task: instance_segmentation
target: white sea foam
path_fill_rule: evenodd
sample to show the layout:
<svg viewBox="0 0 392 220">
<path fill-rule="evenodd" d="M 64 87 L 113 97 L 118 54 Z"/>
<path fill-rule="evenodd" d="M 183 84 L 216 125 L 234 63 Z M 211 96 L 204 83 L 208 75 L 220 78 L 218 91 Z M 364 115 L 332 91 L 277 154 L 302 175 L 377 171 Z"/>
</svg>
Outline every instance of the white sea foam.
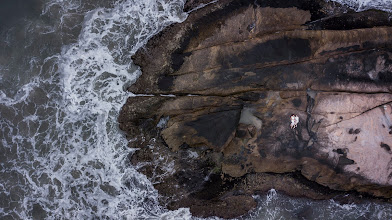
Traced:
<svg viewBox="0 0 392 220">
<path fill-rule="evenodd" d="M 151 37 L 169 24 L 183 21 L 187 16 L 182 11 L 184 1 L 150 0 L 146 1 L 126 0 L 120 1 L 108 8 L 100 8 L 89 11 L 85 16 L 77 42 L 63 47 L 61 53 L 41 61 L 35 57 L 31 58 L 27 68 L 40 69 L 29 82 L 18 89 L 14 96 L 10 97 L 6 91 L 0 91 L 2 114 L 1 125 L 2 149 L 16 150 L 15 156 L 8 154 L 7 170 L 3 170 L 1 175 L 10 175 L 13 171 L 18 177 L 17 192 L 11 188 L 15 181 L 7 181 L 2 195 L 18 196 L 21 200 L 12 208 L 3 211 L 0 216 L 16 216 L 27 220 L 41 209 L 48 218 L 82 219 L 101 218 L 120 219 L 153 218 L 162 215 L 169 219 L 179 216 L 190 216 L 188 208 L 166 213 L 158 204 L 158 195 L 149 180 L 127 163 L 127 156 L 134 150 L 127 147 L 127 140 L 118 130 L 117 119 L 120 109 L 130 95 L 123 90 L 140 75 L 140 71 L 132 63 L 130 56 Z M 46 35 L 67 27 L 66 20 L 72 15 L 83 13 L 81 1 L 71 1 L 53 0 L 48 3 L 42 12 L 42 16 L 52 16 L 59 19 L 58 23 L 40 35 Z M 172 167 L 168 163 L 167 172 L 172 172 Z M 26 48 L 34 46 L 30 41 Z"/>
<path fill-rule="evenodd" d="M 392 12 L 392 0 L 330 0 L 338 3 L 346 5 L 352 8 L 357 11 L 361 11 L 371 9 L 376 9 L 386 11 L 388 12 Z"/>
<path fill-rule="evenodd" d="M 117 116 L 128 95 L 124 91 L 124 86 L 135 80 L 141 72 L 132 65 L 130 56 L 154 34 L 170 23 L 182 21 L 186 16 L 180 13 L 182 2 L 166 1 L 146 1 L 142 2 L 129 0 L 120 2 L 110 9 L 96 9 L 87 14 L 77 43 L 64 48 L 59 61 L 59 68 L 63 76 L 63 97 L 65 102 L 56 127 L 60 131 L 60 136 L 66 140 L 64 150 L 56 150 L 50 154 L 49 170 L 51 181 L 58 180 L 60 184 L 59 197 L 64 199 L 56 205 L 57 212 L 72 218 L 84 218 L 94 216 L 107 216 L 111 218 L 139 218 L 157 214 L 161 211 L 158 205 L 156 192 L 149 181 L 131 167 L 125 164 L 126 158 L 130 150 L 126 147 L 127 142 L 117 129 Z M 153 207 L 155 203 L 155 210 L 141 208 L 147 205 Z"/>
<path fill-rule="evenodd" d="M 358 204 L 351 203 L 345 204 L 341 204 L 333 200 L 326 200 L 318 201 L 302 198 L 295 198 L 284 195 L 273 189 L 272 189 L 265 195 L 258 195 L 254 197 L 259 203 L 257 208 L 241 218 L 239 219 L 317 219 L 332 219 L 336 220 L 345 219 L 357 219 L 361 218 L 366 219 L 392 219 L 392 206 L 389 204 L 380 204 L 365 202 Z"/>
<path fill-rule="evenodd" d="M 157 127 L 163 129 L 161 128 L 165 128 L 169 120 L 169 116 L 165 117 L 162 117 L 158 123 L 157 122 Z"/>
<path fill-rule="evenodd" d="M 176 220 L 180 219 L 184 220 L 188 220 L 192 219 L 192 215 L 190 213 L 188 209 L 180 208 L 180 209 L 173 211 L 167 212 L 161 215 L 159 219 L 162 220 Z"/>
</svg>

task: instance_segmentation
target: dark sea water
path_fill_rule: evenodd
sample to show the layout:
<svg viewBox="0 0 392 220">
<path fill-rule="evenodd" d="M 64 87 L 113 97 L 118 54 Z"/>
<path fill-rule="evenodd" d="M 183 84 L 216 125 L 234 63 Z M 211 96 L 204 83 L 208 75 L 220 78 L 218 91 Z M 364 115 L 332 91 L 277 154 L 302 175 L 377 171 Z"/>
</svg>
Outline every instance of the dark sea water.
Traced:
<svg viewBox="0 0 392 220">
<path fill-rule="evenodd" d="M 118 128 L 117 119 L 120 108 L 132 94 L 125 92 L 125 88 L 135 81 L 141 73 L 132 63 L 131 56 L 152 36 L 171 23 L 184 21 L 188 15 L 182 11 L 185 0 L 0 0 L 0 219 L 194 219 L 188 209 L 169 211 L 158 205 L 158 194 L 146 177 L 135 170 L 127 161 L 127 155 L 135 150 L 127 148 L 127 141 Z M 267 195 L 255 197 L 259 202 L 258 208 L 241 219 L 392 219 L 392 205 L 378 204 L 366 201 L 362 204 L 351 204 L 341 205 L 333 201 L 315 201 L 287 197 L 272 190 Z M 344 1 L 359 10 L 370 7 L 390 9 L 391 0 L 385 0 L 376 5 L 369 1 Z"/>
</svg>

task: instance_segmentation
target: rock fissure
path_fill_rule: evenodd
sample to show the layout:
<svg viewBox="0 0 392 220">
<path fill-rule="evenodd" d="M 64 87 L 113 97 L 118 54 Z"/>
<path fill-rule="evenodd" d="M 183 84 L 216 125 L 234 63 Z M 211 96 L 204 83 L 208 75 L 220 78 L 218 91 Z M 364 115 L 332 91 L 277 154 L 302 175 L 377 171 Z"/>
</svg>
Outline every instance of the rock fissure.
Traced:
<svg viewBox="0 0 392 220">
<path fill-rule="evenodd" d="M 354 119 L 354 118 L 359 117 L 362 115 L 367 113 L 377 108 L 384 108 L 384 106 L 391 104 L 392 104 L 392 101 L 390 101 L 385 103 L 384 103 L 374 107 L 366 110 L 362 112 L 344 112 L 347 113 L 351 113 L 358 114 L 353 117 L 343 120 L 340 121 L 336 123 L 325 126 L 326 127 L 327 127 L 339 124 L 339 123 Z"/>
<path fill-rule="evenodd" d="M 328 51 L 329 53 L 328 55 L 324 55 L 320 56 L 319 55 L 304 59 L 293 61 L 281 61 L 277 63 L 254 63 L 250 65 L 247 65 L 237 66 L 233 68 L 225 68 L 225 70 L 236 69 L 262 69 L 280 66 L 286 66 L 304 63 L 311 62 L 326 60 L 333 57 L 340 56 L 345 56 L 353 54 L 360 53 L 368 51 L 387 49 L 387 47 L 384 47 L 380 46 L 378 47 L 374 47 L 367 49 L 354 50 L 347 52 L 337 52 L 333 53 L 333 51 Z M 178 76 L 197 73 L 200 71 L 193 71 L 183 72 L 179 71 L 181 72 L 175 72 L 168 75 L 171 75 Z M 207 72 L 221 69 L 222 67 L 221 65 L 218 65 L 206 68 L 205 68 L 201 71 L 203 72 Z"/>
<path fill-rule="evenodd" d="M 173 98 L 180 97 L 199 97 L 197 96 L 204 97 L 229 97 L 236 96 L 245 94 L 249 92 L 302 92 L 307 90 L 278 90 L 266 89 L 262 89 L 254 88 L 256 89 L 251 89 L 237 92 L 228 94 L 208 93 L 193 94 L 185 93 L 178 93 L 174 92 L 170 93 L 160 93 L 138 94 L 133 94 L 134 96 L 145 97 L 154 97 L 152 96 L 160 97 L 158 96 L 165 97 Z M 361 94 L 365 95 L 378 94 L 392 94 L 391 92 L 364 92 L 345 90 L 317 90 L 316 93 L 322 93 L 335 94 L 340 93 Z M 336 113 L 358 113 L 356 112 L 333 112 Z M 295 97 L 300 97 L 300 95 L 296 96 L 292 96 Z M 242 100 L 241 96 L 237 97 Z M 384 103 L 387 104 L 391 104 L 389 103 Z M 382 106 L 383 104 L 379 105 Z M 288 98 L 289 99 L 293 97 Z M 281 98 L 284 99 L 286 98 Z"/>
</svg>

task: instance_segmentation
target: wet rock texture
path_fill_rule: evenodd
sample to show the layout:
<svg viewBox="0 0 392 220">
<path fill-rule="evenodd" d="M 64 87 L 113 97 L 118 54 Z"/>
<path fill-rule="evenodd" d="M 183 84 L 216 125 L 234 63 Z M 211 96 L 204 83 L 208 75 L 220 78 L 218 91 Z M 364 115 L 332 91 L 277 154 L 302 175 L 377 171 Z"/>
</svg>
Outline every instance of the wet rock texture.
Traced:
<svg viewBox="0 0 392 220">
<path fill-rule="evenodd" d="M 387 199 L 392 199 L 392 31 L 388 13 L 377 11 L 353 12 L 332 2 L 299 0 L 293 1 L 254 1 L 222 0 L 191 13 L 185 22 L 170 26 L 149 41 L 146 47 L 138 51 L 134 57 L 135 63 L 140 66 L 143 74 L 128 90 L 139 95 L 128 99 L 121 112 L 119 119 L 121 129 L 129 135 L 130 147 L 139 148 L 129 159 L 142 172 L 148 176 L 162 196 L 161 202 L 171 209 L 188 206 L 195 216 L 217 216 L 229 218 L 244 214 L 257 205 L 251 195 L 274 188 L 290 195 L 320 199 L 332 198 L 346 191 Z M 292 114 L 299 115 L 300 121 L 296 129 L 290 129 L 290 118 Z M 189 1 L 186 7 L 188 11 L 207 1 Z"/>
</svg>

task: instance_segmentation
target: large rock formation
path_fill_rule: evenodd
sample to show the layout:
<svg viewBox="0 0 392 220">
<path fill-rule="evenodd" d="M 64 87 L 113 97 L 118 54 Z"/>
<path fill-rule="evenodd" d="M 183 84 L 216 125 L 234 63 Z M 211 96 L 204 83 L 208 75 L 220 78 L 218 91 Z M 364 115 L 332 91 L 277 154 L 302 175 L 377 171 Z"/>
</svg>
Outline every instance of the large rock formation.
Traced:
<svg viewBox="0 0 392 220">
<path fill-rule="evenodd" d="M 141 67 L 143 74 L 128 90 L 138 95 L 127 100 L 119 118 L 120 126 L 129 135 L 131 147 L 140 148 L 129 159 L 149 177 L 162 196 L 162 202 L 170 208 L 190 207 L 193 214 L 199 216 L 215 215 L 227 218 L 241 215 L 257 205 L 251 195 L 274 188 L 293 196 L 304 196 L 315 199 L 333 198 L 343 191 L 348 191 L 386 199 L 392 199 L 392 30 L 389 15 L 379 11 L 352 12 L 348 9 L 330 2 L 305 0 L 291 1 L 256 1 L 222 0 L 191 13 L 185 22 L 170 26 L 149 41 L 146 47 L 138 51 L 134 58 L 135 63 Z M 290 129 L 290 117 L 293 113 L 301 118 L 297 128 Z M 188 10 L 197 5 L 197 1 L 189 1 Z"/>
</svg>

